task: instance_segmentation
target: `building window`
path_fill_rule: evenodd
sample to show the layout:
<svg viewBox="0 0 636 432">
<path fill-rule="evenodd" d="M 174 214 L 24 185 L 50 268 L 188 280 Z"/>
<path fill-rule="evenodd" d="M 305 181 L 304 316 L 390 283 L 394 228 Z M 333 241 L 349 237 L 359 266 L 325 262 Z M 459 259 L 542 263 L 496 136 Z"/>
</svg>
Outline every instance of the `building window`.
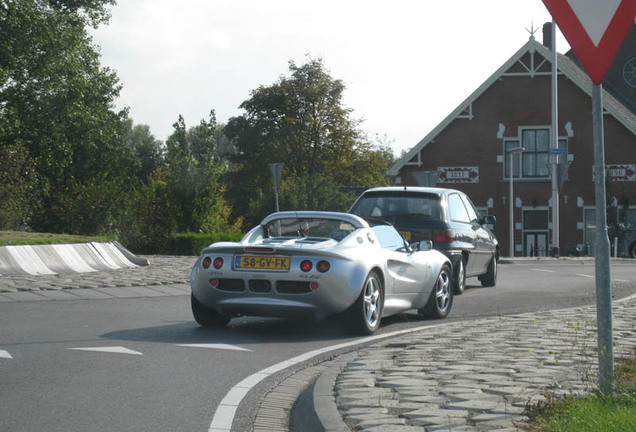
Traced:
<svg viewBox="0 0 636 432">
<path fill-rule="evenodd" d="M 522 177 L 549 177 L 549 171 L 548 167 L 549 157 L 549 129 L 529 129 L 522 131 L 522 145 L 525 149 L 522 155 Z"/>
<path fill-rule="evenodd" d="M 524 148 L 522 154 L 513 154 L 513 177 L 519 179 L 533 179 L 550 178 L 550 128 L 521 128 L 519 138 L 504 139 L 504 179 L 510 179 L 510 150 L 520 147 Z M 558 143 L 559 149 L 563 149 L 561 154 L 556 155 L 557 162 L 564 163 L 567 161 L 567 139 L 559 139 Z"/>
</svg>

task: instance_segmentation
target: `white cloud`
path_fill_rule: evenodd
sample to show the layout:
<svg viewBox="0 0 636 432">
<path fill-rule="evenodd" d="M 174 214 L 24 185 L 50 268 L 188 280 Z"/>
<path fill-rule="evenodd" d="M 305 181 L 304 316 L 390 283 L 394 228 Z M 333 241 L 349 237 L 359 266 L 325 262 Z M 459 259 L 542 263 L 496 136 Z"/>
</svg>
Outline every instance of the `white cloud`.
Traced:
<svg viewBox="0 0 636 432">
<path fill-rule="evenodd" d="M 116 69 L 124 87 L 117 105 L 130 107 L 134 122 L 148 124 L 158 139 L 166 140 L 179 114 L 183 114 L 188 125 L 195 125 L 214 108 L 221 123 L 241 113 L 238 107 L 258 85 L 269 85 L 288 72 L 288 62 L 304 63 L 307 54 L 323 59 L 333 78 L 342 79 L 347 87 L 344 97 L 345 104 L 353 109 L 355 118 L 364 118 L 363 128 L 372 134 L 386 135 L 395 142 L 395 152 L 412 147 L 471 93 L 528 40 L 530 26 L 539 27 L 551 18 L 540 0 L 458 0 L 454 1 L 398 0 L 391 2 L 371 0 L 324 0 L 320 2 L 281 0 L 185 0 L 178 2 L 170 0 L 121 1 L 112 10 L 111 24 L 94 32 L 94 42 L 102 47 L 102 64 Z M 558 48 L 561 53 L 569 48 L 561 37 Z M 542 38 L 540 29 L 535 37 Z"/>
</svg>

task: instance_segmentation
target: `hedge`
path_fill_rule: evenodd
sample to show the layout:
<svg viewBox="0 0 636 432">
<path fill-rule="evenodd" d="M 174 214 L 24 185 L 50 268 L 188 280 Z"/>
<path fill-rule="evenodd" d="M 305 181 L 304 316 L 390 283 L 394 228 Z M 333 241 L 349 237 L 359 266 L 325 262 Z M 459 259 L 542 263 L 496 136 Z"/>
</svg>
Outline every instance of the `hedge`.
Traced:
<svg viewBox="0 0 636 432">
<path fill-rule="evenodd" d="M 198 256 L 204 248 L 214 243 L 224 241 L 239 241 L 245 235 L 241 233 L 216 233 L 212 234 L 190 233 L 184 233 L 173 236 L 168 243 L 168 255 L 191 255 Z"/>
</svg>

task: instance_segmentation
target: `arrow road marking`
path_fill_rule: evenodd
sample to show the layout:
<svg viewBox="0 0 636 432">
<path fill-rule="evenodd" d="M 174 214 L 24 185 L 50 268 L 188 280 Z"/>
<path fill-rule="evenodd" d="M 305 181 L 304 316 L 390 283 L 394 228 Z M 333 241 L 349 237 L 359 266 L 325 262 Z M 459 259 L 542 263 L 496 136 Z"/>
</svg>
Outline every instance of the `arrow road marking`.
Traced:
<svg viewBox="0 0 636 432">
<path fill-rule="evenodd" d="M 218 349 L 231 350 L 246 351 L 251 352 L 251 350 L 236 346 L 232 345 L 224 344 L 176 344 L 179 346 L 197 348 Z"/>
<path fill-rule="evenodd" d="M 123 354 L 140 355 L 144 355 L 140 352 L 135 351 L 119 346 L 112 347 L 99 347 L 77 348 L 67 348 L 71 350 L 90 351 L 95 352 L 116 353 Z"/>
<path fill-rule="evenodd" d="M 0 358 L 5 358 L 10 359 L 14 358 L 8 352 L 4 350 L 0 350 Z"/>
</svg>

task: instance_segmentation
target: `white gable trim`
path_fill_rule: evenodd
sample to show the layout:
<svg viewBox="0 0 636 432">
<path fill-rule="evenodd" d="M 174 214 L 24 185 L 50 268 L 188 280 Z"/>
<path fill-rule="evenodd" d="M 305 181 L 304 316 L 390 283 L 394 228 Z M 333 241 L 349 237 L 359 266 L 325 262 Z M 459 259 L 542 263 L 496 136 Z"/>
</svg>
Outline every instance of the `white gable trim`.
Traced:
<svg viewBox="0 0 636 432">
<path fill-rule="evenodd" d="M 516 63 L 526 54 L 538 52 L 546 60 L 551 62 L 551 51 L 531 37 L 529 41 L 520 49 L 452 112 L 416 145 L 402 157 L 386 172 L 388 176 L 397 176 L 404 166 L 409 165 L 408 161 L 417 156 L 417 162 L 412 165 L 422 165 L 420 153 L 439 134 L 454 121 L 459 118 L 467 118 L 465 113 L 470 106 L 472 119 L 472 104 L 498 80 Z M 586 74 L 568 58 L 564 56 L 559 56 L 558 67 L 558 72 L 563 74 L 580 88 L 587 95 L 592 97 L 592 82 Z M 621 110 L 622 104 L 605 91 L 603 91 L 603 103 L 605 111 L 612 115 L 636 136 L 636 122 L 633 114 L 625 109 Z M 541 62 L 537 68 L 541 67 L 545 62 Z M 533 74 L 532 70 L 528 70 L 529 75 Z"/>
</svg>

